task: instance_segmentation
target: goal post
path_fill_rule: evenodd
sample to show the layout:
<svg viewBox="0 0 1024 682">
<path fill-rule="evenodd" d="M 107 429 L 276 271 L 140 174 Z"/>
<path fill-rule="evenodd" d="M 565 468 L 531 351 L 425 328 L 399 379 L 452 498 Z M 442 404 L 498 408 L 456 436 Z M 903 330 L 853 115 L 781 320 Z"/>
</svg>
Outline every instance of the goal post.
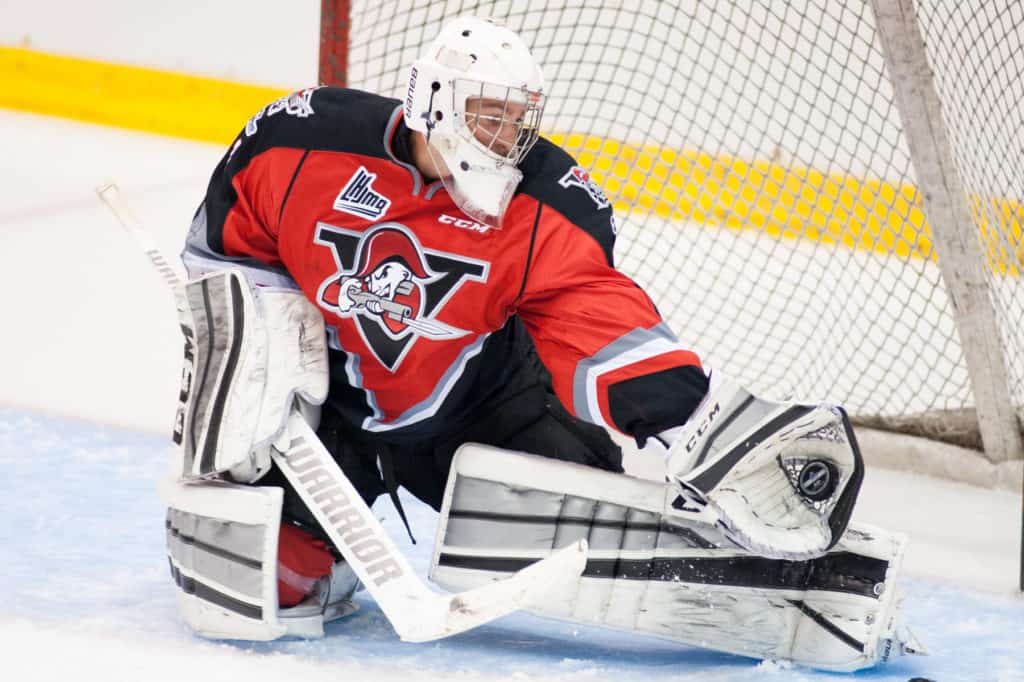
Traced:
<svg viewBox="0 0 1024 682">
<path fill-rule="evenodd" d="M 1024 457 L 1020 428 L 1012 401 L 1008 370 L 998 326 L 992 292 L 985 274 L 986 262 L 968 204 L 968 195 L 959 178 L 942 115 L 942 107 L 932 79 L 924 41 L 916 18 L 913 0 L 871 0 L 887 67 L 894 86 L 895 100 L 918 179 L 924 210 L 935 237 L 934 244 L 943 282 L 954 304 L 953 309 L 975 400 L 977 421 L 984 453 L 994 462 Z"/>
<path fill-rule="evenodd" d="M 350 0 L 321 0 L 320 25 L 320 42 L 318 68 L 319 83 L 344 87 L 348 82 L 347 75 L 349 52 Z"/>
</svg>

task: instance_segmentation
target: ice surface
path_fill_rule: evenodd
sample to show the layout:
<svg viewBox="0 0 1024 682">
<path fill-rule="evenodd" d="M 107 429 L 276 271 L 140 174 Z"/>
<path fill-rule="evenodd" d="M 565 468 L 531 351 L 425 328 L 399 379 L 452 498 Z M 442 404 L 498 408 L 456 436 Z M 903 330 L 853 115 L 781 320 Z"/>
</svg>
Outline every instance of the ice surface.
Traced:
<svg viewBox="0 0 1024 682">
<path fill-rule="evenodd" d="M 326 640 L 264 644 L 210 643 L 191 636 L 177 615 L 163 546 L 163 509 L 155 485 L 166 469 L 166 437 L 177 389 L 180 342 L 169 293 L 92 193 L 95 185 L 113 179 L 165 251 L 174 254 L 221 151 L 218 147 L 0 111 L 0 145 L 6 159 L 0 171 L 0 286 L 5 293 L 3 333 L 0 337 L 0 406 L 0 459 L 3 500 L 0 518 L 0 637 L 4 679 L 77 681 L 214 679 L 279 680 L 605 680 L 826 680 L 837 676 L 694 649 L 663 642 L 516 615 L 449 640 L 419 645 L 402 643 L 365 594 L 358 615 L 329 627 Z M 871 468 L 855 518 L 911 535 L 906 563 L 907 621 L 933 652 L 931 658 L 900 662 L 854 676 L 875 680 L 1024 680 L 1024 601 L 1015 593 L 1021 496 Z M 410 546 L 386 502 L 376 508 L 419 570 L 425 573 L 436 519 L 432 511 L 407 496 L 404 501 L 420 545 Z"/>
<path fill-rule="evenodd" d="M 3 576 L 0 628 L 6 679 L 67 681 L 242 679 L 252 682 L 288 680 L 498 680 L 614 680 L 629 682 L 660 680 L 826 680 L 838 676 L 696 649 L 645 638 L 515 614 L 468 633 L 429 644 L 401 643 L 376 605 L 362 592 L 358 597 L 361 609 L 356 615 L 328 626 L 326 639 L 259 644 L 207 642 L 189 634 L 177 613 L 164 548 L 163 508 L 154 490 L 168 462 L 166 439 L 84 422 L 0 407 L 0 450 L 4 473 L 4 514 L 0 516 L 0 564 Z M 907 621 L 934 653 L 928 658 L 901 661 L 855 675 L 874 680 L 905 680 L 916 675 L 944 680 L 1023 680 L 1024 601 L 1011 595 L 983 594 L 957 585 L 952 566 L 943 579 L 907 578 Z M 418 545 L 410 545 L 390 504 L 384 499 L 374 508 L 417 570 L 426 575 L 437 514 L 413 498 L 402 496 Z M 874 476 L 897 483 L 909 497 L 933 494 L 929 479 L 903 480 L 881 469 Z M 940 566 L 946 560 L 935 543 L 932 558 Z"/>
</svg>

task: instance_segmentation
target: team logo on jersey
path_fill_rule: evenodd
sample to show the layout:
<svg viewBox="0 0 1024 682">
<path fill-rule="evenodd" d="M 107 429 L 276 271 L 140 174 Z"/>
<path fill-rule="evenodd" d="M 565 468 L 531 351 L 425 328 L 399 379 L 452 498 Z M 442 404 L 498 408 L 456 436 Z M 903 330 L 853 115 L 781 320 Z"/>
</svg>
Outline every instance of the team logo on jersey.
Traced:
<svg viewBox="0 0 1024 682">
<path fill-rule="evenodd" d="M 391 201 L 383 195 L 373 190 L 372 184 L 378 176 L 361 165 L 339 193 L 333 205 L 334 210 L 344 212 L 368 220 L 376 220 L 382 217 L 391 205 Z"/>
<path fill-rule="evenodd" d="M 488 263 L 448 253 L 423 249 L 413 233 L 398 223 L 383 223 L 364 234 L 320 223 L 317 227 L 315 242 L 332 249 L 338 271 L 322 282 L 317 291 L 317 304 L 342 318 L 353 318 L 364 341 L 384 367 L 394 373 L 417 339 L 448 340 L 463 337 L 471 332 L 444 323 L 436 317 L 465 281 L 486 282 L 489 270 Z"/>
<path fill-rule="evenodd" d="M 558 182 L 563 188 L 576 187 L 584 189 L 597 206 L 598 209 L 604 209 L 610 206 L 610 202 L 601 190 L 593 180 L 588 172 L 579 166 L 573 166 L 560 178 Z"/>
<path fill-rule="evenodd" d="M 245 136 L 253 136 L 258 130 L 258 123 L 262 118 L 273 116 L 283 111 L 285 114 L 302 118 L 309 117 L 315 113 L 311 103 L 312 94 L 322 86 L 308 88 L 282 97 L 267 105 L 248 120 L 245 127 Z"/>
</svg>

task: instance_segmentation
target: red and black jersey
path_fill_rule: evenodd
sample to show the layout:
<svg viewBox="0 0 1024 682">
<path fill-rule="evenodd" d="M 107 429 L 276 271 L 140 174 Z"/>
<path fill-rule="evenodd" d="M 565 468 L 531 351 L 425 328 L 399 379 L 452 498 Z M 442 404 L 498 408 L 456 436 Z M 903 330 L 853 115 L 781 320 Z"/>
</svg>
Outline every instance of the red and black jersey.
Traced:
<svg viewBox="0 0 1024 682">
<path fill-rule="evenodd" d="M 460 212 L 439 181 L 426 182 L 412 162 L 400 102 L 364 92 L 324 87 L 304 90 L 270 104 L 249 121 L 214 172 L 204 201 L 196 215 L 183 257 L 192 275 L 227 265 L 243 269 L 257 285 L 299 287 L 323 312 L 328 330 L 332 370 L 329 403 L 356 427 L 394 439 L 443 434 L 510 378 L 531 353 L 527 330 L 562 402 L 577 416 L 642 438 L 685 420 L 707 388 L 696 355 L 682 348 L 642 289 L 613 266 L 614 221 L 608 199 L 568 154 L 542 137 L 520 165 L 524 177 L 499 229 L 477 223 Z"/>
</svg>

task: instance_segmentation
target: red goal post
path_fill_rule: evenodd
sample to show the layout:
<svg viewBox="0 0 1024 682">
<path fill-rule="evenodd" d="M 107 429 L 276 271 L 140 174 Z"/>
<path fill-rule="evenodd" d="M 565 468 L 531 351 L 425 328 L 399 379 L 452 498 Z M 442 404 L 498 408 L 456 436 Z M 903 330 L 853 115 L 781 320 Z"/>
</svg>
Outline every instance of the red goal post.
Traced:
<svg viewBox="0 0 1024 682">
<path fill-rule="evenodd" d="M 350 11 L 350 0 L 321 0 L 320 41 L 318 74 L 320 83 L 344 88 L 348 83 L 347 75 L 349 47 Z"/>
</svg>

